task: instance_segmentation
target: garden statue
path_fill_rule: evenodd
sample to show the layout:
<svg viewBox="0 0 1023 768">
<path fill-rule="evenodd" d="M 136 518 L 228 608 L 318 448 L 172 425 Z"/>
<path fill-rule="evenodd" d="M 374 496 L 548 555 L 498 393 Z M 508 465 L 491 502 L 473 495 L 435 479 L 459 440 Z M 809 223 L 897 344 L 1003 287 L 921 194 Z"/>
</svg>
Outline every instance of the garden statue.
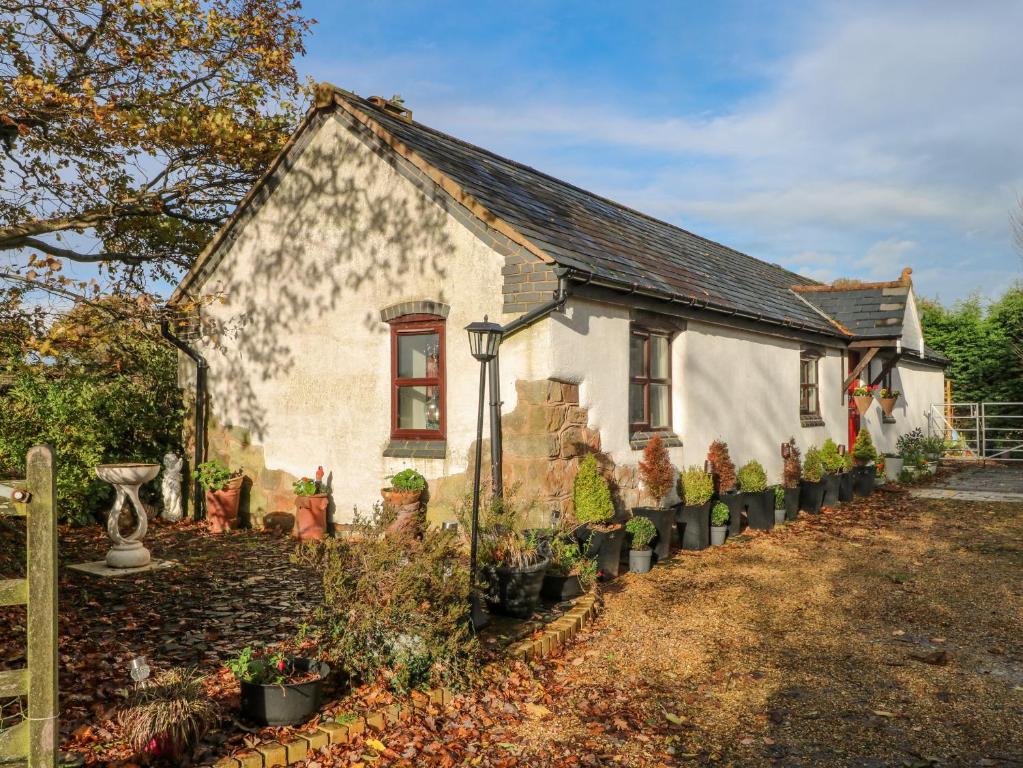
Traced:
<svg viewBox="0 0 1023 768">
<path fill-rule="evenodd" d="M 113 544 L 106 556 L 106 564 L 111 568 L 133 568 L 147 566 L 151 560 L 150 552 L 141 544 L 147 530 L 147 515 L 138 495 L 140 485 L 155 479 L 161 468 L 159 464 L 126 463 L 101 465 L 94 467 L 97 477 L 115 486 L 115 501 L 108 515 L 107 532 Z M 135 519 L 135 530 L 124 536 L 120 530 L 120 520 L 127 500 L 131 502 L 129 508 Z"/>
<path fill-rule="evenodd" d="M 163 507 L 162 516 L 166 521 L 173 522 L 181 520 L 183 516 L 182 503 L 182 471 L 184 462 L 182 458 L 170 452 L 164 455 L 163 461 L 164 469 L 162 479 L 162 491 Z"/>
</svg>

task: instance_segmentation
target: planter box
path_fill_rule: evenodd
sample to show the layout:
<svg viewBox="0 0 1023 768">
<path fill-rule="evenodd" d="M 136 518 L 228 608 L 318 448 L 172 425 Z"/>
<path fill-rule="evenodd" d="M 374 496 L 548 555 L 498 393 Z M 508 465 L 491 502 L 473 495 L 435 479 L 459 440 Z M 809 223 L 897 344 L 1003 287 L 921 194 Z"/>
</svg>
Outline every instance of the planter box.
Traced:
<svg viewBox="0 0 1023 768">
<path fill-rule="evenodd" d="M 710 545 L 710 510 L 712 501 L 701 505 L 692 505 L 682 506 L 675 515 L 682 549 L 691 551 L 702 550 Z"/>
<path fill-rule="evenodd" d="M 534 612 L 539 602 L 540 594 L 549 561 L 545 559 L 535 564 L 521 568 L 496 567 L 492 568 L 488 598 L 488 603 L 492 611 L 519 618 L 529 618 Z"/>
<path fill-rule="evenodd" d="M 839 502 L 848 502 L 854 500 L 853 481 L 853 475 L 848 471 L 839 474 Z"/>
<path fill-rule="evenodd" d="M 303 672 L 314 671 L 320 675 L 318 679 L 296 684 L 264 685 L 241 681 L 240 685 L 241 689 L 241 713 L 246 720 L 265 726 L 283 726 L 300 724 L 319 711 L 321 700 L 321 691 L 324 680 L 330 673 L 330 667 L 324 663 L 303 659 L 296 659 L 294 665 L 296 669 Z"/>
<path fill-rule="evenodd" d="M 587 524 L 581 525 L 575 532 L 576 539 L 579 543 L 581 549 L 586 557 L 596 558 L 599 576 L 602 581 L 612 579 L 618 575 L 621 557 L 621 553 L 626 534 L 624 525 L 619 523 L 616 527 L 609 530 L 601 530 L 592 528 Z"/>
<path fill-rule="evenodd" d="M 719 546 L 724 544 L 730 529 L 726 526 L 712 526 L 710 530 L 710 538 L 712 546 Z"/>
<path fill-rule="evenodd" d="M 873 493 L 876 474 L 876 469 L 872 464 L 865 466 L 857 466 L 852 469 L 853 481 L 853 489 L 856 496 L 867 497 Z"/>
<path fill-rule="evenodd" d="M 655 562 L 662 562 L 670 557 L 671 539 L 675 513 L 673 509 L 663 508 L 637 507 L 632 510 L 634 516 L 643 517 L 651 521 L 657 530 L 657 535 L 651 545 Z"/>
<path fill-rule="evenodd" d="M 840 475 L 836 473 L 825 474 L 823 479 L 824 487 L 824 494 L 822 504 L 824 506 L 834 508 L 840 500 Z"/>
<path fill-rule="evenodd" d="M 800 507 L 800 498 L 801 492 L 799 487 L 787 487 L 784 489 L 785 497 L 785 517 L 786 521 L 793 521 L 797 519 Z"/>
<path fill-rule="evenodd" d="M 900 457 L 885 457 L 885 475 L 888 480 L 897 481 L 901 474 L 904 464 L 904 460 Z"/>
<path fill-rule="evenodd" d="M 545 599 L 557 602 L 562 602 L 573 599 L 584 592 L 578 575 L 560 575 L 545 573 L 540 595 Z"/>
<path fill-rule="evenodd" d="M 640 574 L 647 573 L 651 570 L 654 553 L 653 549 L 647 548 L 640 550 L 629 550 L 629 568 L 631 572 Z"/>
<path fill-rule="evenodd" d="M 721 494 L 719 500 L 725 504 L 729 509 L 730 516 L 728 527 L 728 535 L 733 536 L 740 535 L 742 528 L 742 518 L 746 508 L 745 494 L 734 492 L 729 492 Z"/>
<path fill-rule="evenodd" d="M 814 482 L 802 480 L 800 487 L 800 509 L 809 513 L 814 514 L 820 513 L 824 495 L 824 482 L 820 481 Z"/>
<path fill-rule="evenodd" d="M 765 489 L 764 491 L 744 494 L 747 498 L 747 514 L 750 528 L 760 530 L 771 530 L 774 526 L 774 489 Z"/>
</svg>

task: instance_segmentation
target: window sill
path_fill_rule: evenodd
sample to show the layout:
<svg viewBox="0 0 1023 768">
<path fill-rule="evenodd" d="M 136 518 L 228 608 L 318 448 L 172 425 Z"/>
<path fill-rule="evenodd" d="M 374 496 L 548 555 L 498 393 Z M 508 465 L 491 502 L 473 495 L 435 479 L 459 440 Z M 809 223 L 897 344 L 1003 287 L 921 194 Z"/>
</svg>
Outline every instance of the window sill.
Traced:
<svg viewBox="0 0 1023 768">
<path fill-rule="evenodd" d="M 446 440 L 424 440 L 402 439 L 391 439 L 383 452 L 383 457 L 404 458 L 439 459 L 446 459 Z"/>
<path fill-rule="evenodd" d="M 894 416 L 882 415 L 882 423 L 887 424 L 893 424 L 897 423 L 897 419 Z"/>
<path fill-rule="evenodd" d="M 683 447 L 682 440 L 675 433 L 665 430 L 645 432 L 636 432 L 630 435 L 630 445 L 633 450 L 643 450 L 654 436 L 659 436 L 666 447 Z"/>
<path fill-rule="evenodd" d="M 818 415 L 801 415 L 800 417 L 801 427 L 805 428 L 818 427 L 822 427 L 826 425 L 822 417 Z"/>
</svg>

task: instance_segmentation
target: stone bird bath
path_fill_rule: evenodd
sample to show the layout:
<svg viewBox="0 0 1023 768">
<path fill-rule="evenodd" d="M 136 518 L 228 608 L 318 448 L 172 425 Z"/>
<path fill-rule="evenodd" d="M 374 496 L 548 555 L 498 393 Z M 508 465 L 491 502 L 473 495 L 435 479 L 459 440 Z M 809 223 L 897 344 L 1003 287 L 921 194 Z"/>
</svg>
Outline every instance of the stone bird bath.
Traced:
<svg viewBox="0 0 1023 768">
<path fill-rule="evenodd" d="M 161 468 L 159 464 L 125 463 L 99 465 L 95 467 L 96 476 L 114 486 L 116 495 L 113 506 L 108 514 L 107 525 L 107 533 L 113 544 L 106 556 L 106 564 L 112 568 L 134 568 L 146 566 L 150 563 L 151 557 L 149 550 L 143 546 L 142 540 L 147 531 L 148 522 L 146 513 L 138 497 L 138 490 L 141 485 L 154 479 L 159 473 Z M 133 510 L 136 520 L 135 530 L 123 537 L 119 528 L 119 521 L 126 497 L 131 500 Z"/>
</svg>

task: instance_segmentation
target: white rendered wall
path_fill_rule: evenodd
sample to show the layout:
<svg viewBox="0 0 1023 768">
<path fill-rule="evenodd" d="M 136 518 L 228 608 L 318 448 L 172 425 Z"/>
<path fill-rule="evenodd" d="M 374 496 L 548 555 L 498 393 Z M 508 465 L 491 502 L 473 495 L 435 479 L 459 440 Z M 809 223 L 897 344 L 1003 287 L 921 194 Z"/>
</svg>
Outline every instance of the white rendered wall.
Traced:
<svg viewBox="0 0 1023 768">
<path fill-rule="evenodd" d="M 861 418 L 861 424 L 868 427 L 878 451 L 894 453 L 898 437 L 916 428 L 928 433 L 928 421 L 931 404 L 941 405 L 944 400 L 944 375 L 942 369 L 920 363 L 913 353 L 906 353 L 892 370 L 892 388 L 902 391 L 893 412 L 895 423 L 883 423 L 882 418 L 883 414 L 878 403 L 873 403 L 867 414 Z M 878 371 L 878 364 L 872 364 L 872 370 Z"/>
</svg>

